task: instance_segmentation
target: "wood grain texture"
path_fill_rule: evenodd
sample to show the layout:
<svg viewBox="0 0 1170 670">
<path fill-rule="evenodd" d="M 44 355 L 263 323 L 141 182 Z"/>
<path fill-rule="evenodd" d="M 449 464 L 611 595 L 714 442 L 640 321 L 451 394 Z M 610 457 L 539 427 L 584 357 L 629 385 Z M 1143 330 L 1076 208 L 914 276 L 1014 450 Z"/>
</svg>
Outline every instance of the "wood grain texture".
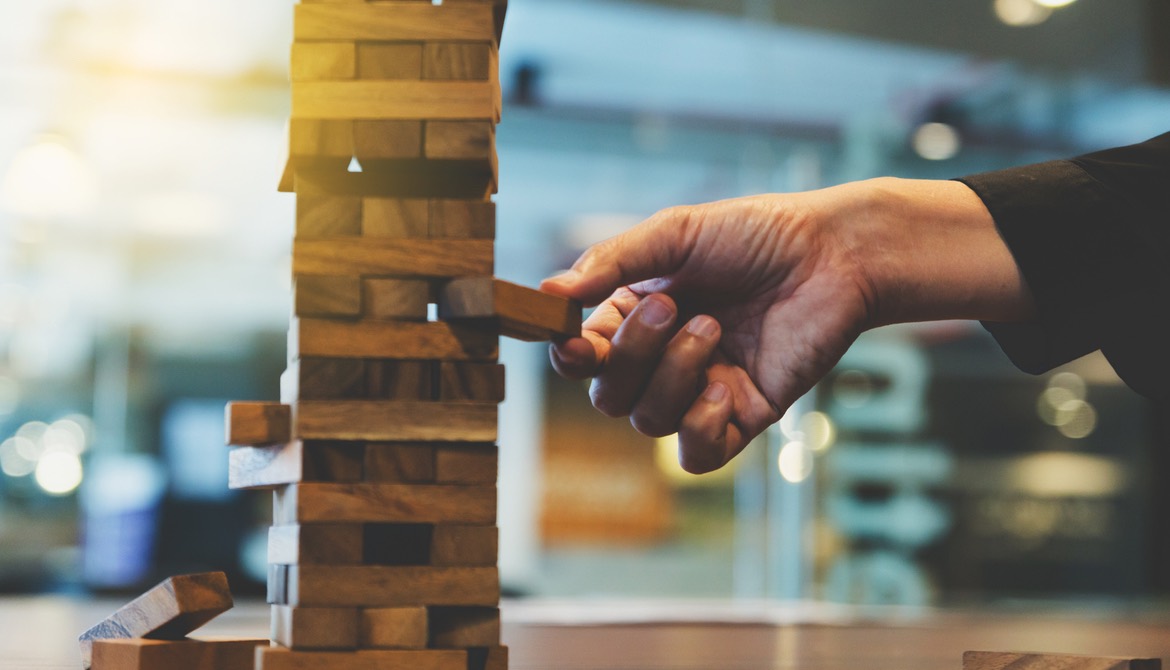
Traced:
<svg viewBox="0 0 1170 670">
<path fill-rule="evenodd" d="M 308 525 L 274 525 L 269 528 L 268 541 L 268 563 L 281 565 L 308 564 L 342 565 L 363 563 L 364 531 L 362 524 L 325 524 Z"/>
<path fill-rule="evenodd" d="M 473 445 L 441 444 L 435 449 L 434 460 L 434 481 L 441 484 L 495 484 L 498 476 L 498 448 L 494 445 Z"/>
<path fill-rule="evenodd" d="M 188 639 L 178 640 L 124 639 L 94 641 L 92 670 L 252 670 L 256 647 L 268 647 L 268 639 Z"/>
<path fill-rule="evenodd" d="M 271 609 L 270 639 L 284 647 L 296 650 L 356 649 L 359 645 L 359 608 L 310 608 L 273 605 Z"/>
<path fill-rule="evenodd" d="M 457 277 L 471 275 L 491 274 L 494 267 L 494 244 L 485 240 L 449 240 L 354 238 L 335 238 L 324 240 L 300 240 L 293 246 L 293 273 L 299 275 L 383 275 L 429 277 Z"/>
<path fill-rule="evenodd" d="M 497 82 L 405 81 L 381 80 L 375 81 L 355 80 L 351 81 L 305 81 L 292 83 L 292 119 L 297 120 L 334 120 L 357 119 L 408 120 L 430 119 L 447 120 L 483 120 L 495 122 L 499 119 L 496 97 Z"/>
<path fill-rule="evenodd" d="M 488 81 L 498 76 L 495 65 L 495 45 L 490 42 L 444 42 L 430 41 L 424 45 L 422 78 L 430 80 L 461 80 Z"/>
<path fill-rule="evenodd" d="M 281 378 L 281 393 L 282 401 L 290 403 L 300 399 L 359 399 L 367 397 L 369 390 L 367 384 L 366 361 L 362 359 L 342 358 L 327 358 L 308 356 L 292 361 Z"/>
<path fill-rule="evenodd" d="M 297 404 L 294 420 L 294 432 L 298 439 L 400 441 L 495 442 L 497 434 L 497 408 L 493 405 L 462 403 L 393 401 L 306 401 Z"/>
<path fill-rule="evenodd" d="M 427 443 L 368 442 L 364 453 L 365 459 L 363 475 L 365 481 L 375 483 L 436 483 L 436 449 Z"/>
<path fill-rule="evenodd" d="M 353 42 L 338 42 L 294 43 L 291 48 L 290 77 L 292 81 L 331 80 L 346 80 L 356 78 L 358 70 L 358 46 Z"/>
<path fill-rule="evenodd" d="M 418 158 L 423 152 L 423 122 L 414 120 L 358 120 L 353 122 L 353 139 L 354 153 L 364 169 L 378 169 L 377 161 L 387 159 Z"/>
<path fill-rule="evenodd" d="M 413 238 L 420 239 L 429 237 L 429 216 L 428 201 L 424 199 L 366 198 L 363 202 L 361 233 L 363 237 L 394 238 Z"/>
<path fill-rule="evenodd" d="M 494 125 L 486 121 L 428 121 L 425 126 L 425 134 L 423 146 L 423 154 L 426 158 L 439 159 L 456 159 L 479 160 L 496 162 Z"/>
<path fill-rule="evenodd" d="M 430 564 L 436 566 L 492 566 L 496 564 L 498 556 L 498 528 L 494 526 L 443 524 L 434 526 L 431 535 Z"/>
<path fill-rule="evenodd" d="M 341 275 L 303 275 L 295 278 L 293 289 L 294 315 L 304 317 L 357 317 L 362 315 L 362 281 L 360 277 Z"/>
<path fill-rule="evenodd" d="M 364 445 L 333 441 L 303 441 L 297 440 L 285 444 L 256 447 L 240 447 L 232 450 L 229 456 L 229 489 L 267 489 L 286 484 L 305 482 L 360 482 L 363 477 Z"/>
<path fill-rule="evenodd" d="M 367 359 L 366 364 L 366 398 L 373 400 L 394 400 L 417 401 L 437 399 L 437 365 L 435 361 L 423 360 L 393 360 Z"/>
<path fill-rule="evenodd" d="M 438 399 L 446 401 L 477 402 L 497 404 L 505 400 L 506 377 L 504 366 L 499 364 L 443 361 L 439 366 L 439 378 Z"/>
<path fill-rule="evenodd" d="M 545 340 L 555 337 L 571 337 L 580 335 L 582 308 L 579 302 L 485 276 L 456 279 L 444 285 L 439 295 L 439 317 L 445 320 L 476 319 L 491 319 L 499 323 L 501 334 L 519 339 L 533 341 Z"/>
<path fill-rule="evenodd" d="M 426 280 L 371 278 L 363 280 L 362 289 L 362 303 L 361 310 L 364 317 L 372 319 L 407 320 L 426 321 L 428 314 L 430 286 Z"/>
<path fill-rule="evenodd" d="M 278 190 L 311 196 L 358 196 L 400 198 L 441 198 L 484 199 L 496 192 L 495 174 L 481 162 L 434 160 L 418 160 L 382 167 L 377 171 L 352 173 L 342 169 L 304 165 L 291 165 Z"/>
<path fill-rule="evenodd" d="M 508 670 L 509 666 L 509 650 L 507 646 L 498 646 L 482 649 L 469 650 L 469 659 L 468 666 L 469 670 Z"/>
<path fill-rule="evenodd" d="M 418 649 L 428 647 L 428 612 L 426 607 L 398 607 L 396 608 L 365 608 L 360 611 L 360 645 L 364 648 Z"/>
<path fill-rule="evenodd" d="M 225 573 L 211 572 L 175 576 L 165 580 L 118 610 L 83 633 L 79 640 L 84 667 L 91 665 L 93 640 L 145 637 L 174 640 L 180 639 L 233 606 L 233 602 Z"/>
<path fill-rule="evenodd" d="M 496 490 L 494 486 L 456 486 L 370 483 L 354 484 L 308 483 L 287 486 L 274 494 L 273 521 L 279 525 L 323 523 L 366 522 L 494 524 L 496 515 Z"/>
<path fill-rule="evenodd" d="M 280 403 L 270 402 L 232 402 L 227 404 L 225 411 L 225 422 L 226 442 L 230 445 L 252 446 L 285 443 L 291 440 L 291 407 Z"/>
<path fill-rule="evenodd" d="M 357 59 L 356 76 L 361 79 L 372 80 L 419 80 L 422 75 L 423 46 L 419 44 L 385 43 L 366 43 L 357 43 Z"/>
<path fill-rule="evenodd" d="M 498 574 L 496 568 L 466 567 L 367 566 L 302 566 L 289 566 L 289 604 L 300 606 L 331 606 L 398 607 L 432 605 L 475 605 L 496 606 L 500 596 Z"/>
<path fill-rule="evenodd" d="M 363 4 L 300 4 L 295 7 L 293 34 L 296 41 L 333 40 L 411 41 L 453 40 L 460 41 L 495 41 L 495 20 L 492 6 L 480 3 L 454 3 L 436 6 L 418 2 L 371 2 Z"/>
<path fill-rule="evenodd" d="M 429 648 L 459 648 L 500 646 L 500 613 L 497 607 L 440 607 L 428 607 Z"/>
<path fill-rule="evenodd" d="M 441 322 L 402 322 L 364 321 L 351 323 L 316 319 L 296 319 L 290 326 L 289 353 L 303 357 L 337 357 L 396 359 L 430 359 L 494 361 L 498 354 L 498 339 L 495 334 L 471 327 Z"/>
<path fill-rule="evenodd" d="M 1112 657 L 1097 657 L 1032 653 L 969 651 L 963 654 L 962 670 L 1161 670 L 1161 661 L 1157 659 L 1143 659 Z"/>
<path fill-rule="evenodd" d="M 430 201 L 430 219 L 429 236 L 433 239 L 494 239 L 496 230 L 496 204 L 489 201 L 465 199 L 436 199 Z"/>
<path fill-rule="evenodd" d="M 350 652 L 296 652 L 278 647 L 258 648 L 255 657 L 255 670 L 387 670 L 401 668 L 413 670 L 468 670 L 468 652 L 460 650 L 361 650 Z"/>
<path fill-rule="evenodd" d="M 344 236 L 357 236 L 361 234 L 362 218 L 362 199 L 355 197 L 298 195 L 296 209 L 296 238 L 301 239 L 324 238 Z"/>
</svg>

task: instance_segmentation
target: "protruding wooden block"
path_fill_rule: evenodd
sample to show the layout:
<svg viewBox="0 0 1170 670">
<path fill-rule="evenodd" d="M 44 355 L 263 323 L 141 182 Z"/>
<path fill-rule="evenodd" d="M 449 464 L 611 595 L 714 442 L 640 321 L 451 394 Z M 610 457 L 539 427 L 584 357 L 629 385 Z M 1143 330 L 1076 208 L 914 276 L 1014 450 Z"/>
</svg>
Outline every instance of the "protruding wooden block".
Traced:
<svg viewBox="0 0 1170 670">
<path fill-rule="evenodd" d="M 294 20 L 294 40 L 301 41 L 334 40 L 405 41 L 428 41 L 439 40 L 492 42 L 496 40 L 493 7 L 485 3 L 455 3 L 436 5 L 420 2 L 372 2 L 363 4 L 300 4 L 295 7 Z"/>
<path fill-rule="evenodd" d="M 360 627 L 360 643 L 363 648 L 421 649 L 427 647 L 428 639 L 428 613 L 426 607 L 400 607 L 398 608 L 367 608 L 361 610 Z"/>
<path fill-rule="evenodd" d="M 291 362 L 281 379 L 281 395 L 284 402 L 290 403 L 302 399 L 359 399 L 367 397 L 369 392 L 366 374 L 366 363 L 363 359 L 341 358 L 326 358 L 307 356 Z"/>
<path fill-rule="evenodd" d="M 308 317 L 357 317 L 362 315 L 362 281 L 360 277 L 354 276 L 303 275 L 296 278 L 294 284 L 294 312 L 297 316 Z"/>
<path fill-rule="evenodd" d="M 385 43 L 358 43 L 357 48 L 357 78 L 369 80 L 419 80 L 422 75 L 423 48 L 421 44 Z"/>
<path fill-rule="evenodd" d="M 472 161 L 404 161 L 380 167 L 377 171 L 357 172 L 294 164 L 292 174 L 283 179 L 279 187 L 282 192 L 294 191 L 299 195 L 322 196 L 357 196 L 399 198 L 434 198 L 483 199 L 496 192 L 496 175 L 493 165 Z"/>
<path fill-rule="evenodd" d="M 969 651 L 963 653 L 963 670 L 1161 670 L 1161 659 L 1144 659 L 1113 657 L 1095 657 L 1031 653 Z"/>
<path fill-rule="evenodd" d="M 495 522 L 496 490 L 494 486 L 461 486 L 366 483 L 359 484 L 306 483 L 288 486 L 274 494 L 273 522 L 279 525 L 353 522 L 491 524 Z"/>
<path fill-rule="evenodd" d="M 429 283 L 423 280 L 393 279 L 374 278 L 363 280 L 362 312 L 365 317 L 373 319 L 410 320 L 426 321 L 427 317 L 430 288 Z"/>
<path fill-rule="evenodd" d="M 454 277 L 491 274 L 494 266 L 494 251 L 492 242 L 483 240 L 386 239 L 363 237 L 322 240 L 304 240 L 295 245 L 293 251 L 293 272 L 298 275 L 305 274 L 335 275 L 340 273 L 360 275 L 389 275 L 423 277 Z"/>
<path fill-rule="evenodd" d="M 496 72 L 493 59 L 494 45 L 489 42 L 472 43 L 466 42 L 432 42 L 425 44 L 423 59 L 423 78 L 431 80 L 473 80 L 486 81 L 492 79 Z"/>
<path fill-rule="evenodd" d="M 434 483 L 436 479 L 436 450 L 433 446 L 423 443 L 368 442 L 365 451 L 364 480 L 373 483 Z"/>
<path fill-rule="evenodd" d="M 495 203 L 488 201 L 464 199 L 437 199 L 430 202 L 430 229 L 429 234 L 432 239 L 491 239 L 495 238 L 496 222 L 496 210 Z"/>
<path fill-rule="evenodd" d="M 500 646 L 500 616 L 499 609 L 495 607 L 429 607 L 428 612 L 429 640 L 427 645 L 432 648 L 459 648 Z"/>
<path fill-rule="evenodd" d="M 441 319 L 492 319 L 498 321 L 502 334 L 522 340 L 545 340 L 555 337 L 580 336 L 582 308 L 579 302 L 489 277 L 467 277 L 448 282 L 440 292 L 439 313 Z"/>
<path fill-rule="evenodd" d="M 499 117 L 495 90 L 499 85 L 492 82 L 464 81 L 437 81 L 355 80 L 351 81 L 316 81 L 292 83 L 292 116 L 294 120 L 324 120 L 369 119 L 400 120 L 435 119 L 446 120 L 467 119 L 496 121 Z"/>
<path fill-rule="evenodd" d="M 469 670 L 468 652 L 460 650 L 361 650 L 350 652 L 297 652 L 277 647 L 257 648 L 255 660 L 255 670 L 385 670 L 395 668 L 408 668 L 412 670 Z"/>
<path fill-rule="evenodd" d="M 289 604 L 299 606 L 324 606 L 401 607 L 431 605 L 473 605 L 496 606 L 500 597 L 498 571 L 493 567 L 350 566 L 301 566 L 289 566 Z"/>
<path fill-rule="evenodd" d="M 285 443 L 291 440 L 291 409 L 289 405 L 271 402 L 231 402 L 226 407 L 225 416 L 227 445 L 263 445 Z"/>
<path fill-rule="evenodd" d="M 252 670 L 256 648 L 269 646 L 269 641 L 261 639 L 200 639 L 162 640 L 134 638 L 126 639 L 96 640 L 93 646 L 93 670 Z"/>
<path fill-rule="evenodd" d="M 429 220 L 428 201 L 420 199 L 376 198 L 365 198 L 361 234 L 365 237 L 392 238 L 413 238 L 420 239 L 428 237 Z"/>
<path fill-rule="evenodd" d="M 439 399 L 446 401 L 477 402 L 496 404 L 503 402 L 505 398 L 505 366 L 493 363 L 478 363 L 444 361 L 439 366 Z"/>
<path fill-rule="evenodd" d="M 296 440 L 285 444 L 256 447 L 240 447 L 232 450 L 229 456 L 229 489 L 264 489 L 286 484 L 305 482 L 360 482 L 363 478 L 364 449 L 360 443 L 356 445 L 333 441 L 305 441 Z"/>
<path fill-rule="evenodd" d="M 494 566 L 498 558 L 498 528 L 494 526 L 466 525 L 443 525 L 433 526 L 430 553 L 430 564 L 436 566 Z"/>
<path fill-rule="evenodd" d="M 296 650 L 354 649 L 359 646 L 359 610 L 355 608 L 313 608 L 273 605 L 271 609 L 271 640 L 285 647 Z"/>
<path fill-rule="evenodd" d="M 93 640 L 146 637 L 179 640 L 234 605 L 225 573 L 213 572 L 175 576 L 167 579 L 124 606 L 82 634 L 79 640 L 84 667 L 91 665 Z"/>
<path fill-rule="evenodd" d="M 300 239 L 325 238 L 343 236 L 360 236 L 362 226 L 362 199 L 355 197 L 297 195 L 297 209 L 296 236 Z"/>
<path fill-rule="evenodd" d="M 328 80 L 343 80 L 352 79 L 357 76 L 357 45 L 352 42 L 321 42 L 311 43 L 303 42 L 292 44 L 290 75 L 292 81 Z"/>
<path fill-rule="evenodd" d="M 269 528 L 268 543 L 268 563 L 281 565 L 304 564 L 340 565 L 363 563 L 364 531 L 362 524 L 325 524 L 306 525 L 274 525 Z"/>
<path fill-rule="evenodd" d="M 493 405 L 462 403 L 392 401 L 314 401 L 303 400 L 297 405 L 294 420 L 294 431 L 297 439 L 400 441 L 496 442 L 497 433 L 497 407 Z"/>
<path fill-rule="evenodd" d="M 364 169 L 377 169 L 377 160 L 416 158 L 423 154 L 423 122 L 414 120 L 358 120 L 353 122 L 353 132 L 354 154 L 361 163 Z"/>
<path fill-rule="evenodd" d="M 492 123 L 487 121 L 428 121 L 426 125 L 425 133 L 424 154 L 429 159 L 470 159 L 491 160 L 495 154 L 494 129 Z"/>
<path fill-rule="evenodd" d="M 495 360 L 498 353 L 498 338 L 494 333 L 473 327 L 441 322 L 395 322 L 373 321 L 345 322 L 317 319 L 299 319 L 290 324 L 289 353 L 305 357 L 345 357 L 395 359 L 433 359 L 487 361 Z"/>
<path fill-rule="evenodd" d="M 443 484 L 495 484 L 498 476 L 498 448 L 494 445 L 473 445 L 441 444 L 435 450 L 435 482 Z"/>
</svg>

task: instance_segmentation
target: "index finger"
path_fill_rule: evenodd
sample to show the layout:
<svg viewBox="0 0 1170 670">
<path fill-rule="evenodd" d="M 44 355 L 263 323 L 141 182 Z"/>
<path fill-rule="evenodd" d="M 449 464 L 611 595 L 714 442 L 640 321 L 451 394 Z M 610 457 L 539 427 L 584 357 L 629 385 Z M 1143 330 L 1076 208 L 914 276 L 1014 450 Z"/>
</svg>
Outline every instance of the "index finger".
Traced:
<svg viewBox="0 0 1170 670">
<path fill-rule="evenodd" d="M 592 377 L 599 373 L 608 359 L 611 341 L 624 320 L 643 298 L 625 287 L 619 289 L 598 307 L 582 324 L 582 336 L 553 342 L 550 348 L 550 360 L 557 373 L 569 379 L 583 379 Z"/>
</svg>

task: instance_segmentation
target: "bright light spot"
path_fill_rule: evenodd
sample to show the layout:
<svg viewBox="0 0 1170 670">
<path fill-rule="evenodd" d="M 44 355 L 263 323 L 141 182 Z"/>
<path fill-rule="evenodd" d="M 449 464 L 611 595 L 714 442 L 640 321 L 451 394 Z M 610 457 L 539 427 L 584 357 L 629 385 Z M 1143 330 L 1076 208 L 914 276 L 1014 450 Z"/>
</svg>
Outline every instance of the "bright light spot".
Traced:
<svg viewBox="0 0 1170 670">
<path fill-rule="evenodd" d="M 16 441 L 20 438 L 11 437 L 0 444 L 0 469 L 5 474 L 12 477 L 22 477 L 31 474 L 36 466 L 35 461 L 25 457 L 17 447 Z"/>
<path fill-rule="evenodd" d="M 53 452 L 45 455 L 36 465 L 35 478 L 38 485 L 46 492 L 53 495 L 63 495 L 74 491 L 81 483 L 83 476 L 82 465 L 79 457 L 75 454 L 64 452 Z"/>
<path fill-rule="evenodd" d="M 16 435 L 37 442 L 42 440 L 49 425 L 41 421 L 31 421 L 24 424 L 17 429 Z"/>
<path fill-rule="evenodd" d="M 1087 390 L 1085 381 L 1077 374 L 1070 372 L 1062 372 L 1054 375 L 1048 380 L 1047 387 L 1051 389 L 1066 389 L 1074 399 L 1085 399 Z"/>
<path fill-rule="evenodd" d="M 814 463 L 814 453 L 801 441 L 790 441 L 782 447 L 779 454 L 778 463 L 779 472 L 784 479 L 792 483 L 801 483 L 812 474 Z"/>
<path fill-rule="evenodd" d="M 1047 452 L 1021 457 L 1015 461 L 1005 474 L 1004 485 L 1032 496 L 1060 498 L 1069 497 L 1102 497 L 1115 495 L 1126 486 L 1125 470 L 1115 462 L 1104 457 L 1062 452 Z"/>
<path fill-rule="evenodd" d="M 1097 423 L 1097 415 L 1095 409 L 1088 403 L 1082 400 L 1071 400 L 1058 407 L 1056 428 L 1065 436 L 1074 439 L 1085 438 L 1095 430 Z"/>
<path fill-rule="evenodd" d="M 1040 395 L 1037 404 L 1037 411 L 1041 419 L 1049 425 L 1058 426 L 1069 421 L 1061 412 L 1061 408 L 1075 401 L 1082 401 L 1086 396 L 1087 388 L 1083 378 L 1071 372 L 1063 372 L 1052 376 L 1048 381 L 1046 390 Z"/>
<path fill-rule="evenodd" d="M 1042 23 L 1050 17 L 1052 12 L 1051 8 L 1038 4 L 1036 0 L 995 0 L 994 5 L 995 14 L 1000 21 L 1009 26 L 1018 27 L 1034 26 Z"/>
<path fill-rule="evenodd" d="M 81 158 L 61 137 L 48 135 L 38 139 L 36 143 L 17 154 L 0 186 L 0 204 L 15 214 L 41 219 L 82 215 L 91 209 L 98 196 L 97 179 Z"/>
<path fill-rule="evenodd" d="M 875 385 L 870 376 L 864 372 L 857 370 L 845 370 L 836 376 L 832 384 L 832 392 L 839 404 L 846 408 L 856 408 L 868 403 L 875 390 Z"/>
<path fill-rule="evenodd" d="M 1067 6 L 1076 1 L 1074 0 L 1032 0 L 1038 5 L 1049 8 L 1058 8 Z"/>
<path fill-rule="evenodd" d="M 822 412 L 814 411 L 802 416 L 799 423 L 804 442 L 814 451 L 819 452 L 826 450 L 834 443 L 836 436 L 836 428 L 830 418 Z"/>
<path fill-rule="evenodd" d="M 51 424 L 45 432 L 43 440 L 46 452 L 65 452 L 79 455 L 84 452 L 87 446 L 86 434 L 84 428 L 77 422 L 70 419 L 61 419 Z"/>
<path fill-rule="evenodd" d="M 914 132 L 911 143 L 914 150 L 921 157 L 928 160 L 947 160 L 953 158 L 959 151 L 961 147 L 961 141 L 958 131 L 949 124 L 933 122 L 923 124 Z"/>
<path fill-rule="evenodd" d="M 353 156 L 346 170 L 351 173 L 360 173 L 363 171 L 360 163 L 356 156 Z"/>
</svg>

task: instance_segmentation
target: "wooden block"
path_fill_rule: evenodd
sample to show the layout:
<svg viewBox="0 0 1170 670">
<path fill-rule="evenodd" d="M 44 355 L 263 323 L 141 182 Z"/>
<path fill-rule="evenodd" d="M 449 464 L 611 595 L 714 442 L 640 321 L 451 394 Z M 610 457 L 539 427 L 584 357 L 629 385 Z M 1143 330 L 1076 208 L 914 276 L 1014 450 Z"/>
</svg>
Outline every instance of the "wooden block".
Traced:
<svg viewBox="0 0 1170 670">
<path fill-rule="evenodd" d="M 1143 659 L 1112 657 L 1095 657 L 1030 653 L 968 651 L 963 653 L 963 670 L 1161 670 L 1161 663 L 1160 659 Z"/>
<path fill-rule="evenodd" d="M 263 445 L 290 442 L 291 420 L 291 409 L 289 405 L 272 402 L 233 402 L 227 404 L 225 414 L 227 445 Z"/>
<path fill-rule="evenodd" d="M 367 379 L 366 395 L 367 399 L 417 401 L 437 399 L 437 369 L 435 361 L 406 360 L 386 360 L 372 359 L 366 361 Z"/>
<path fill-rule="evenodd" d="M 479 200 L 456 200 L 439 199 L 430 201 L 430 221 L 429 236 L 434 239 L 494 239 L 496 228 L 496 208 L 494 202 Z"/>
<path fill-rule="evenodd" d="M 137 638 L 131 639 L 95 640 L 93 647 L 93 670 L 252 670 L 256 648 L 270 646 L 267 639 L 203 639 L 158 640 Z"/>
<path fill-rule="evenodd" d="M 423 443 L 368 442 L 365 450 L 364 481 L 375 483 L 434 483 L 436 479 L 436 449 L 430 445 Z"/>
<path fill-rule="evenodd" d="M 356 80 L 350 81 L 292 82 L 292 116 L 294 120 L 330 120 L 363 119 L 404 120 L 432 119 L 449 120 L 466 119 L 498 121 L 495 89 L 498 85 L 491 82 L 403 81 L 377 81 Z"/>
<path fill-rule="evenodd" d="M 365 318 L 398 320 L 402 319 L 423 321 L 427 320 L 430 289 L 428 281 L 421 280 L 371 278 L 363 280 L 362 301 L 362 313 Z"/>
<path fill-rule="evenodd" d="M 292 81 L 327 80 L 344 80 L 356 78 L 358 70 L 358 47 L 352 42 L 317 42 L 315 43 L 293 43 L 291 51 L 290 77 Z"/>
<path fill-rule="evenodd" d="M 494 363 L 478 363 L 445 361 L 439 364 L 439 390 L 438 399 L 446 401 L 477 402 L 496 404 L 503 402 L 505 398 L 505 367 Z"/>
<path fill-rule="evenodd" d="M 289 600 L 289 566 L 281 564 L 268 564 L 267 569 L 266 602 L 270 604 L 288 604 Z"/>
<path fill-rule="evenodd" d="M 435 159 L 472 159 L 491 160 L 495 153 L 494 128 L 492 123 L 487 121 L 428 121 L 426 125 L 424 151 L 425 158 Z"/>
<path fill-rule="evenodd" d="M 582 308 L 579 302 L 489 277 L 470 277 L 450 281 L 442 288 L 439 298 L 439 314 L 441 319 L 498 319 L 502 334 L 522 340 L 545 340 L 554 337 L 580 336 Z"/>
<path fill-rule="evenodd" d="M 383 166 L 377 171 L 351 173 L 347 171 L 306 166 L 294 166 L 292 178 L 281 181 L 280 190 L 284 192 L 294 191 L 300 195 L 325 196 L 356 196 L 406 198 L 446 198 L 485 199 L 496 191 L 496 178 L 490 166 L 470 161 L 422 161 L 404 161 L 402 165 Z"/>
<path fill-rule="evenodd" d="M 310 525 L 274 525 L 269 528 L 268 543 L 268 563 L 282 565 L 305 564 L 340 565 L 363 563 L 364 531 L 362 524 L 314 524 Z"/>
<path fill-rule="evenodd" d="M 509 664 L 508 647 L 504 646 L 493 647 L 474 649 L 468 649 L 468 670 L 508 670 Z"/>
<path fill-rule="evenodd" d="M 362 220 L 362 199 L 353 197 L 297 195 L 296 237 L 300 239 L 346 236 L 357 236 L 361 234 Z"/>
<path fill-rule="evenodd" d="M 427 647 L 428 637 L 428 613 L 426 607 L 400 607 L 396 608 L 367 608 L 360 611 L 360 647 L 367 648 L 422 649 Z"/>
<path fill-rule="evenodd" d="M 340 40 L 405 41 L 452 40 L 459 41 L 495 41 L 495 20 L 492 5 L 480 3 L 456 3 L 436 6 L 419 2 L 374 2 L 363 4 L 303 4 L 295 6 L 293 34 L 296 41 Z"/>
<path fill-rule="evenodd" d="M 353 122 L 347 119 L 333 120 L 315 120 L 293 119 L 289 121 L 289 156 L 322 159 L 334 159 L 348 163 L 353 154 Z"/>
<path fill-rule="evenodd" d="M 430 564 L 436 566 L 494 566 L 498 558 L 498 528 L 492 526 L 443 524 L 434 526 L 431 534 Z"/>
<path fill-rule="evenodd" d="M 271 609 L 271 640 L 285 647 L 296 650 L 353 649 L 359 646 L 358 624 L 360 611 L 356 608 L 308 608 L 273 605 Z"/>
<path fill-rule="evenodd" d="M 495 442 L 497 437 L 497 407 L 493 405 L 461 403 L 395 401 L 306 401 L 298 402 L 294 419 L 294 431 L 297 439 L 341 440 L 477 442 Z"/>
<path fill-rule="evenodd" d="M 362 315 L 362 280 L 359 276 L 300 275 L 294 280 L 294 313 L 298 316 L 333 317 L 357 317 Z"/>
<path fill-rule="evenodd" d="M 305 442 L 298 440 L 284 444 L 256 447 L 242 447 L 233 449 L 229 455 L 229 489 L 266 489 L 281 485 L 302 482 L 360 482 L 363 476 L 364 449 L 362 445 L 331 441 L 313 441 Z"/>
<path fill-rule="evenodd" d="M 472 80 L 485 81 L 493 79 L 496 75 L 493 56 L 494 46 L 491 42 L 470 43 L 466 42 L 432 42 L 425 44 L 423 55 L 423 78 L 430 80 Z"/>
<path fill-rule="evenodd" d="M 497 605 L 500 597 L 498 573 L 495 568 L 483 567 L 356 566 L 301 566 L 289 566 L 289 604 L 300 606 L 330 606 L 397 607 L 432 605 Z"/>
<path fill-rule="evenodd" d="M 468 652 L 460 650 L 361 650 L 350 652 L 297 652 L 277 647 L 257 648 L 255 659 L 255 670 L 387 670 L 399 668 L 414 670 L 468 670 Z"/>
<path fill-rule="evenodd" d="M 376 523 L 364 525 L 363 565 L 410 566 L 423 566 L 431 564 L 431 549 L 433 533 L 433 526 L 429 524 L 397 524 Z"/>
<path fill-rule="evenodd" d="M 429 201 L 418 199 L 378 198 L 366 198 L 363 202 L 363 211 L 361 233 L 363 237 L 396 238 L 426 238 L 429 234 Z"/>
<path fill-rule="evenodd" d="M 353 134 L 354 154 L 361 163 L 364 169 L 377 169 L 376 160 L 387 159 L 417 158 L 422 155 L 423 145 L 423 122 L 413 120 L 358 120 L 353 122 Z"/>
<path fill-rule="evenodd" d="M 435 450 L 434 458 L 435 464 L 434 474 L 436 482 L 442 484 L 495 484 L 498 476 L 498 448 L 494 445 L 473 445 L 441 444 Z"/>
<path fill-rule="evenodd" d="M 366 363 L 363 359 L 343 358 L 326 358 L 307 356 L 291 362 L 282 377 L 282 401 L 293 402 L 300 399 L 364 399 L 369 394 L 366 372 Z"/>
<path fill-rule="evenodd" d="M 279 525 L 353 522 L 491 524 L 495 522 L 496 508 L 496 490 L 494 486 L 463 486 L 366 483 L 356 484 L 308 483 L 288 486 L 274 493 L 273 523 Z"/>
<path fill-rule="evenodd" d="M 290 326 L 289 351 L 304 357 L 340 357 L 402 359 L 431 359 L 494 361 L 498 354 L 498 339 L 494 334 L 472 327 L 441 322 L 401 322 L 363 321 L 350 323 L 317 319 L 297 319 Z"/>
<path fill-rule="evenodd" d="M 341 273 L 363 275 L 390 275 L 424 277 L 451 277 L 492 274 L 494 250 L 492 242 L 484 240 L 381 239 L 364 237 L 298 241 L 293 248 L 293 272 L 298 275 L 320 274 L 329 275 Z"/>
<path fill-rule="evenodd" d="M 495 607 L 428 607 L 429 648 L 459 648 L 500 646 L 500 616 L 499 609 Z"/>
<path fill-rule="evenodd" d="M 222 571 L 175 576 L 167 579 L 116 611 L 108 617 L 83 633 L 79 640 L 84 667 L 90 666 L 94 640 L 146 637 L 176 640 L 181 638 L 232 607 L 233 603 L 226 576 Z"/>
<path fill-rule="evenodd" d="M 421 44 L 381 43 L 367 43 L 357 44 L 357 77 L 366 80 L 419 80 L 422 75 L 423 48 Z"/>
</svg>

